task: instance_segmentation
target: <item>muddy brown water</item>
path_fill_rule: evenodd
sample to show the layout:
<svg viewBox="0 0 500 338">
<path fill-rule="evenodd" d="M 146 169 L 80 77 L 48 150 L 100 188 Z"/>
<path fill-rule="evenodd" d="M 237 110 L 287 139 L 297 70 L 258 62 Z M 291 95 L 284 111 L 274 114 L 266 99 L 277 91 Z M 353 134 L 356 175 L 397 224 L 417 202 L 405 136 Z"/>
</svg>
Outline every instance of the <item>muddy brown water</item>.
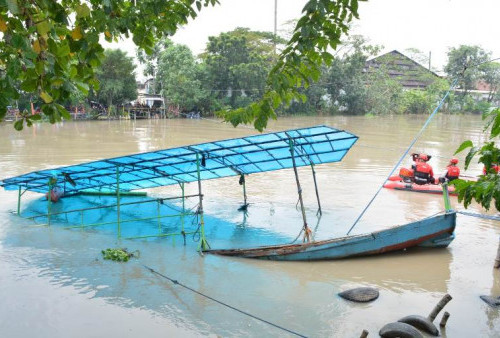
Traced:
<svg viewBox="0 0 500 338">
<path fill-rule="evenodd" d="M 181 240 L 121 241 L 98 230 L 70 231 L 55 227 L 41 227 L 16 216 L 17 192 L 2 190 L 0 195 L 0 334 L 4 337 L 67 337 L 262 336 L 292 336 L 286 332 L 236 312 L 175 285 L 147 270 L 146 265 L 199 291 L 242 310 L 303 335 L 319 337 L 358 337 L 365 328 L 375 337 L 382 325 L 410 314 L 427 315 L 445 293 L 454 297 L 445 309 L 451 314 L 444 337 L 500 337 L 499 310 L 492 309 L 479 299 L 480 295 L 500 295 L 500 272 L 492 268 L 499 240 L 500 224 L 494 221 L 458 215 L 456 238 L 447 249 L 412 250 L 373 257 L 324 262 L 273 262 L 197 255 L 193 241 L 184 247 Z M 10 124 L 0 124 L 0 179 L 36 170 L 140 152 L 254 134 L 252 128 L 236 128 L 211 120 L 167 120 L 67 122 L 55 125 L 40 124 L 17 133 Z M 310 169 L 299 169 L 309 224 L 316 228 L 316 238 L 324 239 L 343 235 L 381 184 L 424 122 L 423 116 L 399 117 L 315 117 L 281 118 L 269 124 L 272 131 L 323 124 L 350 131 L 361 138 L 341 163 L 316 166 L 320 195 L 324 214 L 319 222 L 315 215 L 317 206 Z M 234 236 L 241 236 L 249 228 L 260 228 L 293 239 L 301 228 L 301 213 L 295 208 L 297 197 L 293 171 L 286 170 L 249 176 L 246 181 L 250 207 L 246 220 L 237 209 L 243 198 L 237 177 L 203 182 L 206 214 L 235 223 Z M 353 232 L 358 234 L 422 218 L 443 210 L 442 197 L 383 189 Z M 441 172 L 457 147 L 466 138 L 480 143 L 486 139 L 480 117 L 441 115 L 432 122 L 413 150 L 433 154 L 431 162 L 436 172 Z M 337 297 L 338 292 L 357 286 L 371 286 L 380 289 L 380 299 L 368 304 L 351 303 Z M 124 264 L 102 261 L 99 250 L 118 245 L 141 251 L 141 257 Z M 157 195 L 172 194 L 174 186 L 152 190 Z M 27 193 L 23 198 L 23 208 L 40 195 Z M 474 164 L 465 174 L 476 175 L 482 169 Z M 476 205 L 471 205 L 469 212 L 484 212 Z M 463 209 L 453 197 L 452 204 L 458 209 Z M 195 192 L 197 187 L 192 183 L 187 190 Z"/>
</svg>

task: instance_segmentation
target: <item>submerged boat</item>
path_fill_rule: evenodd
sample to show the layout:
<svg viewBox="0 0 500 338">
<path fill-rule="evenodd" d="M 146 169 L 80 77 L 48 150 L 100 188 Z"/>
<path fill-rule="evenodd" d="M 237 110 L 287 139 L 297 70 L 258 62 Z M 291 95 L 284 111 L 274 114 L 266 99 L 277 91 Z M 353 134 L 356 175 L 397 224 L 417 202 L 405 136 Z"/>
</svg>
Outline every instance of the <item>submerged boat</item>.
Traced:
<svg viewBox="0 0 500 338">
<path fill-rule="evenodd" d="M 441 185 L 431 184 L 420 185 L 413 183 L 408 183 L 401 180 L 397 181 L 391 180 L 384 184 L 384 188 L 398 190 L 417 192 L 422 193 L 439 194 L 443 194 L 443 189 Z M 453 186 L 448 188 L 449 195 L 457 195 Z"/>
<path fill-rule="evenodd" d="M 288 261 L 332 260 L 360 256 L 372 255 L 405 249 L 417 246 L 442 248 L 448 246 L 454 238 L 454 231 L 456 223 L 456 212 L 451 211 L 441 215 L 435 216 L 407 224 L 397 226 L 371 233 L 344 237 L 307 243 L 267 246 L 245 249 L 206 250 L 205 252 L 220 255 L 262 259 Z"/>
<path fill-rule="evenodd" d="M 311 167 L 318 205 L 318 213 L 322 213 L 314 166 L 341 161 L 357 140 L 357 136 L 342 130 L 320 125 L 312 127 L 198 144 L 106 159 L 74 165 L 37 171 L 14 177 L 0 180 L 0 186 L 7 190 L 18 190 L 17 214 L 21 216 L 21 197 L 27 190 L 50 196 L 58 188 L 62 198 L 84 194 L 109 195 L 116 196 L 116 203 L 68 210 L 51 206 L 58 201 L 47 197 L 46 212 L 39 213 L 30 219 L 45 219 L 47 225 L 61 217 L 71 215 L 78 218 L 78 228 L 107 226 L 114 229 L 118 238 L 135 238 L 181 236 L 186 240 L 186 234 L 193 234 L 193 239 L 198 236 L 198 250 L 214 254 L 278 260 L 321 260 L 382 253 L 416 246 L 445 247 L 453 240 L 456 216 L 449 206 L 448 194 L 444 194 L 446 213 L 421 220 L 372 233 L 293 245 L 274 245 L 250 249 L 210 250 L 205 230 L 202 186 L 201 182 L 205 180 L 236 176 L 243 188 L 245 210 L 248 205 L 246 198 L 245 175 L 284 169 L 293 169 L 302 213 L 302 228 L 308 240 L 311 232 L 307 225 L 306 215 L 297 167 Z M 179 184 L 181 195 L 128 202 L 121 201 L 122 197 L 137 190 Z M 125 208 L 143 203 L 156 203 L 157 211 L 156 215 L 137 215 L 132 218 L 124 218 Z M 152 220 L 157 222 L 157 233 L 139 234 L 123 226 Z M 103 221 L 92 219 L 92 212 L 106 208 L 116 211 L 116 219 Z M 165 214 L 161 206 L 167 201 L 178 200 L 179 207 L 178 214 Z M 163 219 L 179 216 L 179 226 L 175 230 L 165 225 Z M 193 232 L 186 231 L 184 217 L 193 217 L 197 225 Z M 197 182 L 198 192 L 191 195 L 185 195 L 184 185 Z M 198 201 L 195 213 L 185 207 L 186 198 L 194 198 Z M 132 232 L 136 235 L 128 237 Z"/>
</svg>

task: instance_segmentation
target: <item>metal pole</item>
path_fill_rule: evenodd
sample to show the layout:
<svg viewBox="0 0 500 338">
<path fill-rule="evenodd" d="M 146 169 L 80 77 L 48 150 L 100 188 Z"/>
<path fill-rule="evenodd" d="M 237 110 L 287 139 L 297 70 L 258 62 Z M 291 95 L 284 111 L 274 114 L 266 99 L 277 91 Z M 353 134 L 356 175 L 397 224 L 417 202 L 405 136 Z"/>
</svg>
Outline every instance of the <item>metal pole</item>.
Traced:
<svg viewBox="0 0 500 338">
<path fill-rule="evenodd" d="M 302 197 L 302 191 L 298 175 L 295 158 L 294 151 L 294 147 L 293 140 L 290 138 L 289 142 L 292 161 L 295 176 L 298 192 L 302 215 L 303 221 L 304 237 L 304 241 L 309 241 L 310 239 L 310 235 L 311 231 L 308 227 L 306 217 L 304 205 Z"/>
<path fill-rule="evenodd" d="M 317 185 L 315 169 L 314 170 L 314 165 L 315 164 L 311 163 L 311 168 L 312 170 L 314 183 L 315 189 L 318 205 L 318 210 L 317 214 L 322 215 L 322 209 L 321 207 L 319 194 Z"/>
<path fill-rule="evenodd" d="M 18 194 L 18 200 L 17 209 L 17 213 L 20 217 L 20 213 L 21 199 L 22 194 L 21 192 L 21 188 L 19 185 Z"/>
<path fill-rule="evenodd" d="M 448 212 L 452 210 L 450 201 L 449 196 L 448 188 L 448 184 L 446 182 L 442 184 L 443 194 L 445 209 L 446 212 Z"/>
<path fill-rule="evenodd" d="M 199 203 L 200 225 L 200 243 L 198 249 L 200 252 L 208 248 L 209 246 L 207 241 L 206 241 L 204 228 L 203 207 L 203 202 L 202 204 L 203 198 L 201 184 L 200 162 L 199 154 L 197 152 L 196 156 L 197 176 L 198 183 Z"/>
<path fill-rule="evenodd" d="M 120 178 L 119 166 L 116 166 L 116 187 L 117 207 L 117 230 L 118 238 L 121 238 L 121 233 L 120 214 L 120 195 L 119 176 Z"/>
<path fill-rule="evenodd" d="M 247 205 L 247 201 L 246 186 L 246 182 L 243 174 L 243 189 L 244 199 L 244 203 L 245 207 Z"/>
<path fill-rule="evenodd" d="M 161 225 L 160 204 L 160 200 L 157 200 L 157 216 L 158 230 L 159 232 L 157 233 L 161 234 Z"/>
<path fill-rule="evenodd" d="M 181 224 L 181 234 L 183 235 L 184 245 L 186 245 L 186 236 L 184 227 L 184 223 L 185 205 L 185 193 L 184 184 L 183 181 L 180 185 L 182 193 L 182 205 Z"/>
<path fill-rule="evenodd" d="M 238 211 L 242 211 L 246 212 L 248 207 L 246 189 L 246 182 L 244 174 L 240 174 L 239 184 L 243 186 L 244 204 L 238 208 Z"/>
<path fill-rule="evenodd" d="M 51 208 L 51 204 L 52 186 L 49 179 L 49 183 L 48 186 L 49 186 L 47 198 L 48 203 L 47 208 L 48 212 L 47 213 L 47 224 L 50 225 L 50 220 Z"/>
</svg>

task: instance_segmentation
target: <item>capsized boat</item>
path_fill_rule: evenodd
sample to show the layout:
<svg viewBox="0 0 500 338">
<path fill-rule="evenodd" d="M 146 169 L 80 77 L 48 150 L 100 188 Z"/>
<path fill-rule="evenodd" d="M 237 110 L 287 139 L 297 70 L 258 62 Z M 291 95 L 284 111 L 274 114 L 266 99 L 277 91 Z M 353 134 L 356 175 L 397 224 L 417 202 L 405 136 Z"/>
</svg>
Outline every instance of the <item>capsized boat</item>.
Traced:
<svg viewBox="0 0 500 338">
<path fill-rule="evenodd" d="M 428 247 L 447 247 L 454 238 L 454 231 L 456 223 L 456 212 L 450 211 L 443 214 L 431 217 L 418 221 L 366 234 L 350 236 L 306 243 L 265 246 L 247 249 L 204 250 L 208 253 L 220 255 L 271 260 L 290 261 L 332 260 L 360 256 L 372 255 L 404 249 L 417 246 Z"/>
</svg>

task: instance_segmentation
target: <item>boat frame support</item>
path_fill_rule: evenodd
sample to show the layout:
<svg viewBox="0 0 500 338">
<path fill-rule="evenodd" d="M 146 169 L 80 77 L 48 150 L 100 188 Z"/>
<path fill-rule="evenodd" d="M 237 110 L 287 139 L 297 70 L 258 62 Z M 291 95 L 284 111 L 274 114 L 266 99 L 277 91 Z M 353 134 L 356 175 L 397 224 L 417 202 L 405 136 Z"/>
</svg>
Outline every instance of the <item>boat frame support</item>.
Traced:
<svg viewBox="0 0 500 338">
<path fill-rule="evenodd" d="M 239 182 L 241 186 L 242 184 L 244 201 L 243 205 L 238 208 L 239 211 L 242 211 L 246 212 L 247 210 L 249 205 L 247 201 L 246 185 L 245 174 L 241 173 L 240 172 L 240 177 Z"/>
<path fill-rule="evenodd" d="M 120 185 L 119 187 L 120 175 L 119 166 L 116 166 L 116 196 L 117 200 L 116 204 L 117 210 L 117 234 L 118 238 L 121 238 L 121 232 L 120 213 Z"/>
<path fill-rule="evenodd" d="M 203 199 L 201 182 L 200 161 L 200 157 L 199 153 L 196 153 L 197 179 L 198 183 L 199 205 L 198 212 L 200 216 L 200 242 L 197 250 L 201 253 L 206 250 L 210 248 L 205 236 L 204 218 L 203 209 Z"/>
<path fill-rule="evenodd" d="M 21 206 L 21 199 L 23 194 L 26 193 L 27 189 L 26 188 L 23 192 L 21 186 L 19 186 L 18 191 L 18 196 L 17 211 L 17 215 L 20 216 L 21 216 L 21 210 L 20 212 Z"/>
<path fill-rule="evenodd" d="M 182 205 L 181 224 L 181 233 L 183 237 L 183 241 L 185 247 L 186 244 L 186 233 L 184 228 L 185 226 L 185 222 L 184 218 L 185 212 L 185 187 L 184 182 L 180 182 L 182 183 L 179 183 L 182 193 L 181 197 Z"/>
<path fill-rule="evenodd" d="M 314 163 L 311 162 L 311 166 L 313 177 L 314 184 L 315 188 L 316 197 L 317 197 L 318 208 L 317 215 L 321 216 L 322 215 L 322 211 L 319 194 L 316 177 L 316 173 L 314 167 Z"/>
<path fill-rule="evenodd" d="M 292 162 L 297 186 L 299 199 L 300 203 L 303 221 L 303 226 L 304 236 L 303 240 L 305 243 L 305 241 L 309 242 L 311 237 L 311 231 L 308 226 L 306 216 L 304 204 L 302 196 L 302 190 L 299 179 L 298 174 L 295 158 L 295 152 L 293 139 L 289 136 L 289 143 Z"/>
<path fill-rule="evenodd" d="M 450 197 L 449 199 L 448 183 L 446 182 L 442 184 L 443 194 L 444 204 L 445 208 L 445 212 L 447 213 L 453 210 L 451 206 Z"/>
</svg>

